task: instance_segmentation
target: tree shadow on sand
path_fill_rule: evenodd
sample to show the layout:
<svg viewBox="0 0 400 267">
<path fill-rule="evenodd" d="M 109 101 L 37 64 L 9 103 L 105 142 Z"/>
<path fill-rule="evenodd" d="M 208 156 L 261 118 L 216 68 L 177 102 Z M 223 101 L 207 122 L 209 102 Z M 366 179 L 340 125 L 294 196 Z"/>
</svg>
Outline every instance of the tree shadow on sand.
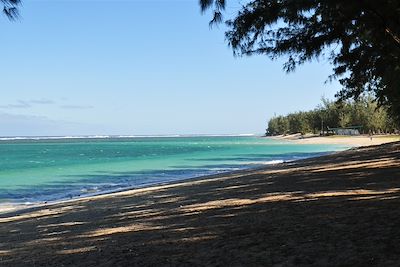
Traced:
<svg viewBox="0 0 400 267">
<path fill-rule="evenodd" d="M 261 170 L 251 170 L 232 175 L 211 177 L 200 180 L 156 187 L 146 190 L 140 190 L 52 205 L 25 212 L 4 214 L 0 216 L 0 266 L 189 266 L 395 266 L 400 260 L 400 212 L 398 208 L 400 203 L 400 142 L 369 148 L 352 150 L 318 158 L 277 165 Z"/>
</svg>

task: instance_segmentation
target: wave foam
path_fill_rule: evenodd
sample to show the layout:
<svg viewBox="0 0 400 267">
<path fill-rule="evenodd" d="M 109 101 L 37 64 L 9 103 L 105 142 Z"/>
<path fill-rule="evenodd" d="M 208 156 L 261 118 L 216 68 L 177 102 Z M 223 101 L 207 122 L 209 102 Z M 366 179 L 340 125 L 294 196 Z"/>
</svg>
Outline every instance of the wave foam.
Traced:
<svg viewBox="0 0 400 267">
<path fill-rule="evenodd" d="M 187 135 L 182 135 L 177 134 L 173 135 L 80 135 L 72 136 L 74 135 L 68 136 L 8 136 L 0 137 L 0 141 L 5 141 L 28 140 L 50 140 L 71 139 L 98 139 L 121 138 L 168 138 L 191 137 L 244 137 L 257 136 L 254 134 L 223 134 L 215 135 L 211 134 Z"/>
</svg>

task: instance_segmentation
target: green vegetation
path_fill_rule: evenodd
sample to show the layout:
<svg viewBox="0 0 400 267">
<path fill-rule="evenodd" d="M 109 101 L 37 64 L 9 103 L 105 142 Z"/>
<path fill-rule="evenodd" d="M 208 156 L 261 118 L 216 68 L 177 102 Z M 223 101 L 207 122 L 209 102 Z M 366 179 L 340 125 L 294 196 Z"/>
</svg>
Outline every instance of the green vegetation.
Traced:
<svg viewBox="0 0 400 267">
<path fill-rule="evenodd" d="M 226 38 L 229 44 L 237 55 L 266 55 L 273 59 L 284 57 L 288 59 L 284 67 L 285 71 L 292 71 L 299 65 L 319 58 L 328 59 L 333 66 L 333 73 L 329 78 L 338 80 L 342 86 L 342 90 L 336 95 L 343 100 L 356 99 L 365 92 L 372 93 L 377 100 L 378 104 L 386 106 L 396 120 L 400 123 L 400 0 L 368 0 L 360 1 L 350 0 L 346 1 L 332 0 L 252 0 L 245 3 L 234 16 L 226 22 L 228 29 L 226 33 Z M 221 22 L 226 0 L 199 0 L 202 11 L 212 8 L 213 12 L 213 18 L 211 24 Z M 341 118 L 341 123 L 347 124 L 346 120 L 352 120 L 352 118 Z M 328 118 L 335 115 L 327 114 Z M 229 14 L 234 13 L 230 10 Z"/>
<path fill-rule="evenodd" d="M 18 8 L 21 4 L 21 1 L 19 0 L 1 0 L 1 2 L 3 5 L 3 12 L 10 20 L 14 20 L 18 18 L 19 16 Z"/>
<path fill-rule="evenodd" d="M 339 102 L 322 99 L 322 104 L 313 110 L 305 112 L 299 112 L 291 113 L 285 116 L 276 116 L 268 121 L 267 135 L 275 135 L 300 133 L 304 134 L 309 133 L 317 134 L 323 131 L 326 132 L 328 127 L 333 128 L 355 126 L 362 126 L 361 133 L 394 133 L 399 127 L 395 120 L 389 115 L 387 108 L 381 107 L 374 101 L 372 96 L 369 95 L 365 96 L 360 96 L 357 101 L 351 100 Z"/>
</svg>

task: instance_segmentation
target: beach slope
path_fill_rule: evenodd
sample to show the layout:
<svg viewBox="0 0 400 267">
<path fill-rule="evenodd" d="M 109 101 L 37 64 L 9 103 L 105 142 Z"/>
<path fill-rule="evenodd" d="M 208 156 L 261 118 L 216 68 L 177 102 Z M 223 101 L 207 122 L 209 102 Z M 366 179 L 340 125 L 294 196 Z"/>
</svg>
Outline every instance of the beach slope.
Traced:
<svg viewBox="0 0 400 267">
<path fill-rule="evenodd" d="M 0 215 L 0 266 L 264 266 L 396 266 L 400 261 L 400 150 L 400 142 L 375 146 L 358 148 L 322 157 L 271 166 L 267 168 L 136 190 L 54 204 L 32 210 Z"/>
</svg>

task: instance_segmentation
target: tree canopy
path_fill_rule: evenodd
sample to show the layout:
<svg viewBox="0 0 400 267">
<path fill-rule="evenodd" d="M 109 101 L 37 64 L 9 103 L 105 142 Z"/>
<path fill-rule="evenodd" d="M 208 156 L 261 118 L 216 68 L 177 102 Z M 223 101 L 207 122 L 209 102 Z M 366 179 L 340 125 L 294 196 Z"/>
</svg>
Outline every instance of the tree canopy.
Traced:
<svg viewBox="0 0 400 267">
<path fill-rule="evenodd" d="M 18 18 L 19 15 L 18 8 L 21 3 L 21 1 L 19 0 L 1 0 L 1 2 L 3 5 L 3 12 L 9 19 L 13 20 L 17 18 Z"/>
<path fill-rule="evenodd" d="M 380 105 L 386 105 L 394 116 L 400 121 L 400 0 L 367 0 L 361 1 L 347 0 L 252 0 L 239 9 L 236 15 L 226 21 L 228 28 L 226 35 L 229 44 L 236 55 L 250 55 L 259 54 L 266 55 L 273 59 L 286 55 L 288 59 L 284 66 L 285 71 L 292 71 L 299 65 L 323 57 L 327 58 L 333 64 L 333 72 L 329 79 L 338 79 L 343 88 L 336 95 L 342 100 L 352 98 L 356 99 L 364 92 L 372 92 Z M 222 22 L 223 11 L 226 5 L 225 0 L 200 0 L 200 7 L 203 12 L 209 9 L 213 10 L 213 18 L 211 24 Z"/>
<path fill-rule="evenodd" d="M 268 135 L 289 134 L 300 133 L 304 134 L 309 133 L 318 133 L 321 131 L 326 132 L 329 128 L 360 126 L 361 133 L 393 133 L 398 132 L 399 126 L 388 113 L 386 107 L 377 107 L 377 104 L 370 95 L 361 95 L 357 101 L 349 100 L 343 101 L 339 103 L 322 98 L 322 103 L 312 110 L 299 112 L 290 113 L 285 116 L 275 116 L 269 120 L 266 132 Z"/>
</svg>

